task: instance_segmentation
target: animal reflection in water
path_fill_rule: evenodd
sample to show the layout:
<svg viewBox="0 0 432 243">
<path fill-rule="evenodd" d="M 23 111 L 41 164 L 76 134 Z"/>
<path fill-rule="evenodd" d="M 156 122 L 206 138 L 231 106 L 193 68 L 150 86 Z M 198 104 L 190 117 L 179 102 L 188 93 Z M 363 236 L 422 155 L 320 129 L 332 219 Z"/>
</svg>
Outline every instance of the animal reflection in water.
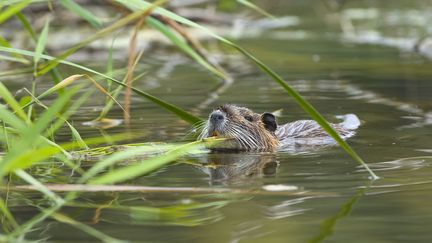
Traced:
<svg viewBox="0 0 432 243">
<path fill-rule="evenodd" d="M 249 153 L 210 153 L 203 157 L 207 160 L 199 167 L 203 172 L 209 175 L 211 183 L 241 183 L 246 181 L 250 178 L 271 177 L 275 175 L 279 165 L 274 154 L 261 154 L 257 153 L 253 154 Z"/>
</svg>

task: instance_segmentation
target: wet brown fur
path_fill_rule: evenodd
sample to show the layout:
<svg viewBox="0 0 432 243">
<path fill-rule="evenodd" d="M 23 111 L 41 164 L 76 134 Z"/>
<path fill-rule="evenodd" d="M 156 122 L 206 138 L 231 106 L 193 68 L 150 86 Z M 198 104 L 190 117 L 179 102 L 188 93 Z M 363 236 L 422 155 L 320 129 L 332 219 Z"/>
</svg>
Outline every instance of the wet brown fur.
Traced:
<svg viewBox="0 0 432 243">
<path fill-rule="evenodd" d="M 253 112 L 253 111 L 247 108 L 227 104 L 219 107 L 215 110 L 219 110 L 225 114 L 226 120 L 224 125 L 226 134 L 220 134 L 221 137 L 232 139 L 236 142 L 238 146 L 231 149 L 246 150 L 251 150 L 274 151 L 278 149 L 279 145 L 279 141 L 274 132 L 267 130 L 264 123 L 262 122 L 261 115 Z M 208 126 L 203 131 L 200 138 L 212 136 L 211 131 L 209 135 Z M 232 131 L 229 129 L 235 129 L 237 131 Z M 252 120 L 248 121 L 245 117 Z"/>
</svg>

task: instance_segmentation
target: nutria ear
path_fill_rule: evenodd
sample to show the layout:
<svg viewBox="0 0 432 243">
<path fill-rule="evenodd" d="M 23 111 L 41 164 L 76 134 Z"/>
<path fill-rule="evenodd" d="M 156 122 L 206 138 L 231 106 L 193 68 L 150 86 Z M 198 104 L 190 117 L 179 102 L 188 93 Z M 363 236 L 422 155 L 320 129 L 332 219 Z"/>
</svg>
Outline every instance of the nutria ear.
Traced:
<svg viewBox="0 0 432 243">
<path fill-rule="evenodd" d="M 277 124 L 276 119 L 274 115 L 270 113 L 263 113 L 261 116 L 261 120 L 264 124 L 264 126 L 267 130 L 271 132 L 275 132 L 277 127 Z"/>
</svg>

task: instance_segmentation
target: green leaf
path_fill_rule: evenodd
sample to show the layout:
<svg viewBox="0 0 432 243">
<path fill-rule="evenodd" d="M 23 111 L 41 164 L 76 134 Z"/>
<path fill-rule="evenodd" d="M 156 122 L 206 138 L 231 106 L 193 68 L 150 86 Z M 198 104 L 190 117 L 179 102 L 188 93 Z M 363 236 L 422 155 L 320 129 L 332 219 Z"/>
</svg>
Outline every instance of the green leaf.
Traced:
<svg viewBox="0 0 432 243">
<path fill-rule="evenodd" d="M 24 64 L 29 64 L 29 61 L 25 59 L 25 58 L 18 54 L 13 54 L 15 58 L 16 58 L 18 62 L 20 62 Z M 8 41 L 1 36 L 0 37 L 0 46 L 11 47 L 12 47 Z"/>
<path fill-rule="evenodd" d="M 196 61 L 198 63 L 208 70 L 221 78 L 225 80 L 229 78 L 221 71 L 217 69 L 209 63 L 203 58 L 192 48 L 183 40 L 176 35 L 166 26 L 159 21 L 154 18 L 150 17 L 146 18 L 146 23 L 154 28 L 158 30 L 163 34 L 175 45 Z"/>
<path fill-rule="evenodd" d="M 25 121 L 28 121 L 25 113 L 22 109 L 19 103 L 17 102 L 13 96 L 2 82 L 0 82 L 0 97 L 2 97 L 10 107 L 19 117 Z"/>
<path fill-rule="evenodd" d="M 58 213 L 54 213 L 50 215 L 52 216 L 51 217 L 58 221 L 62 223 L 68 224 L 98 239 L 103 242 L 118 243 L 124 242 L 126 241 L 119 240 L 103 233 L 90 226 L 75 220 L 63 214 Z"/>
<path fill-rule="evenodd" d="M 72 0 L 59 0 L 60 4 L 66 8 L 73 12 L 88 22 L 94 27 L 96 28 L 100 28 L 102 27 L 102 23 L 100 19 L 98 18 L 93 14 L 87 10 L 83 8 Z"/>
<path fill-rule="evenodd" d="M 26 124 L 13 113 L 7 110 L 2 106 L 0 104 L 0 120 L 5 123 L 16 129 L 21 130 L 19 129 L 24 129 L 26 128 Z"/>
<path fill-rule="evenodd" d="M 41 56 L 44 51 L 47 38 L 49 29 L 49 21 L 47 20 L 41 33 L 37 42 L 35 50 L 35 56 L 33 56 L 34 65 L 35 73 L 37 70 L 37 64 L 39 61 Z"/>
<path fill-rule="evenodd" d="M 31 0 L 24 0 L 16 4 L 10 6 L 6 9 L 0 13 L 0 24 L 1 24 L 17 13 L 21 11 L 20 10 L 24 8 L 31 3 Z"/>
<path fill-rule="evenodd" d="M 48 197 L 58 204 L 63 204 L 64 202 L 64 200 L 58 196 L 53 192 L 47 188 L 40 182 L 24 171 L 19 169 L 15 171 L 15 174 L 28 183 L 34 186 L 35 188 L 46 196 Z"/>
<path fill-rule="evenodd" d="M 8 229 L 9 227 L 7 226 L 11 226 L 13 228 L 17 228 L 18 226 L 18 225 L 14 217 L 8 208 L 7 205 L 3 199 L 3 198 L 0 197 L 0 210 L 2 217 L 2 223 L 3 229 L 6 233 L 9 229 Z M 0 237 L 0 242 L 2 242 L 1 239 Z M 5 240 L 4 242 L 6 242 Z"/>
<path fill-rule="evenodd" d="M 30 24 L 26 17 L 20 12 L 19 11 L 16 15 L 21 22 L 24 28 L 25 29 L 26 29 L 32 39 L 32 40 L 36 42 L 37 38 L 36 34 Z"/>
<path fill-rule="evenodd" d="M 24 28 L 29 34 L 32 39 L 35 43 L 37 42 L 37 38 L 35 33 L 27 19 L 21 12 L 20 12 L 16 14 L 16 15 L 21 22 Z M 61 75 L 60 74 L 57 69 L 53 68 L 50 72 L 51 75 L 54 83 L 55 84 L 59 83 L 62 79 Z M 58 92 L 59 95 L 62 95 L 63 91 L 61 88 Z"/>
<path fill-rule="evenodd" d="M 252 3 L 246 0 L 238 0 L 236 1 L 256 11 L 261 14 L 270 18 L 275 18 L 275 17 L 263 9 Z"/>
</svg>

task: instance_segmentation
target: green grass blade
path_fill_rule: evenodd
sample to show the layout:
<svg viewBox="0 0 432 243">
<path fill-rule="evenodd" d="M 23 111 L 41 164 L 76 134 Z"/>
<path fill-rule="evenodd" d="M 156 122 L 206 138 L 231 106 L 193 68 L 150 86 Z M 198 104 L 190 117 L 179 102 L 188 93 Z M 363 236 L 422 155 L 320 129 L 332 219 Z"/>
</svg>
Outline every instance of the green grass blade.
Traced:
<svg viewBox="0 0 432 243">
<path fill-rule="evenodd" d="M 18 62 L 23 64 L 27 64 L 30 63 L 26 60 L 19 57 L 8 56 L 0 55 L 0 60 L 2 60 L 12 62 Z"/>
<path fill-rule="evenodd" d="M 126 241 L 119 240 L 105 234 L 100 231 L 96 230 L 96 229 L 85 224 L 75 220 L 63 214 L 58 213 L 55 213 L 51 214 L 51 217 L 58 221 L 63 223 L 68 224 L 98 239 L 103 242 L 118 243 L 124 242 Z"/>
<path fill-rule="evenodd" d="M 27 60 L 22 56 L 18 54 L 13 54 L 14 57 L 20 62 L 24 64 L 29 64 L 29 61 Z M 8 41 L 1 36 L 0 37 L 0 46 L 11 47 L 12 47 Z"/>
<path fill-rule="evenodd" d="M 150 26 L 158 30 L 164 35 L 175 45 L 183 51 L 198 63 L 208 70 L 213 73 L 217 76 L 225 80 L 228 79 L 224 73 L 217 69 L 209 63 L 203 58 L 192 48 L 183 40 L 176 35 L 166 26 L 159 21 L 154 18 L 150 17 L 146 19 L 146 23 Z"/>
<path fill-rule="evenodd" d="M 78 143 L 79 147 L 79 148 L 84 149 L 89 149 L 88 145 L 85 142 L 82 138 L 80 134 L 77 129 L 73 126 L 69 122 L 65 120 L 66 123 L 71 131 L 73 139 Z"/>
<path fill-rule="evenodd" d="M 160 7 L 156 7 L 153 11 L 154 13 L 162 15 L 168 18 L 170 18 L 178 22 L 188 26 L 200 29 L 204 32 L 213 37 L 224 42 L 229 42 L 229 41 L 222 37 L 216 34 L 212 31 L 205 27 L 187 19 L 176 14 L 170 11 Z M 117 2 L 133 11 L 143 11 L 141 10 L 150 7 L 152 4 L 146 1 L 140 0 L 115 0 L 115 2 Z"/>
<path fill-rule="evenodd" d="M 22 224 L 14 231 L 7 236 L 9 237 L 18 237 L 23 236 L 27 233 L 34 227 L 39 224 L 58 210 L 62 207 L 64 203 L 62 204 L 56 204 L 50 208 L 44 210 L 26 222 Z"/>
<path fill-rule="evenodd" d="M 15 174 L 28 183 L 34 186 L 35 188 L 46 196 L 53 200 L 57 204 L 63 204 L 64 202 L 65 201 L 47 188 L 40 182 L 24 171 L 22 170 L 17 170 L 16 169 Z"/>
<path fill-rule="evenodd" d="M 16 14 L 16 15 L 21 22 L 21 23 L 32 39 L 35 43 L 37 42 L 37 38 L 36 34 L 30 24 L 26 17 L 20 12 Z M 54 68 L 50 72 L 51 75 L 54 83 L 55 84 L 59 83 L 63 78 L 62 77 L 58 71 L 58 70 Z M 62 95 L 63 91 L 61 88 L 60 90 L 58 90 L 59 95 Z"/>
<path fill-rule="evenodd" d="M 36 34 L 30 24 L 26 17 L 20 12 L 19 11 L 16 15 L 21 22 L 21 23 L 26 31 L 29 33 L 32 40 L 36 42 L 37 41 L 37 37 Z"/>
<path fill-rule="evenodd" d="M 36 74 L 37 68 L 37 64 L 39 61 L 41 56 L 44 51 L 47 38 L 49 29 L 49 20 L 47 20 L 39 37 L 37 41 L 36 47 L 35 50 L 35 56 L 33 56 L 34 66 L 34 71 Z"/>
<path fill-rule="evenodd" d="M 1 24 L 17 13 L 21 11 L 20 10 L 24 8 L 31 3 L 31 0 L 23 0 L 17 4 L 13 5 L 10 6 L 0 13 L 0 24 Z"/>
<path fill-rule="evenodd" d="M 5 109 L 4 107 L 0 106 L 0 120 L 5 123 L 16 129 L 20 130 L 26 128 L 26 124 L 14 114 L 11 112 Z"/>
<path fill-rule="evenodd" d="M 59 0 L 60 4 L 71 11 L 79 16 L 88 22 L 94 27 L 96 28 L 100 28 L 102 27 L 102 23 L 100 19 L 98 18 L 93 14 L 84 8 L 83 8 L 72 0 Z"/>
<path fill-rule="evenodd" d="M 334 234 L 338 221 L 347 216 L 351 213 L 355 205 L 364 195 L 368 187 L 358 189 L 357 193 L 344 203 L 336 214 L 333 216 L 323 220 L 320 226 L 320 230 L 319 234 L 307 241 L 307 243 L 318 243 L 322 242 L 330 236 Z"/>
<path fill-rule="evenodd" d="M 15 219 L 13 215 L 8 208 L 5 201 L 0 196 L 0 210 L 2 217 L 3 220 L 3 216 L 6 221 L 7 219 L 7 223 L 3 222 L 2 223 L 12 227 L 15 228 L 19 227 L 18 226 L 18 224 Z M 4 226 L 8 227 L 5 225 L 2 226 L 6 227 Z M 5 230 L 5 228 L 3 229 Z"/>
<path fill-rule="evenodd" d="M 111 109 L 113 105 L 114 104 L 113 99 L 109 99 L 105 104 L 99 115 L 95 120 L 100 120 L 106 117 L 106 116 Z M 112 91 L 112 97 L 115 99 L 117 99 L 121 92 L 123 88 L 123 86 L 118 85 L 118 87 Z M 146 72 L 139 75 L 135 76 L 131 83 L 133 83 L 144 75 L 146 74 Z M 135 62 L 132 66 L 132 70 L 134 70 L 140 59 L 139 55 L 135 60 Z M 109 79 L 106 79 L 108 83 L 109 86 L 110 88 L 113 81 Z M 127 77 L 125 75 L 125 77 L 122 81 L 124 84 Z M 113 75 L 107 75 L 111 77 Z"/>
<path fill-rule="evenodd" d="M 88 184 L 110 184 L 114 183 L 135 178 L 135 177 L 149 173 L 173 161 L 188 152 L 202 146 L 202 142 L 198 141 L 179 146 L 163 155 L 151 158 L 137 164 L 125 167 L 118 169 L 112 171 L 90 180 Z"/>
<path fill-rule="evenodd" d="M 2 82 L 0 82 L 0 97 L 2 97 L 10 107 L 18 116 L 19 117 L 25 121 L 28 121 L 25 113 L 22 109 L 20 105 Z"/>
<path fill-rule="evenodd" d="M 246 0 L 238 0 L 236 1 L 250 8 L 267 17 L 271 18 L 275 18 L 275 17 L 263 9 L 252 3 Z"/>
<path fill-rule="evenodd" d="M 112 77 L 113 75 L 113 51 L 115 40 L 114 38 L 113 40 L 110 47 L 108 51 L 108 56 L 107 67 L 106 75 Z M 108 93 L 109 92 L 111 92 L 111 87 L 112 81 L 108 79 L 106 80 L 108 88 L 107 86 Z M 108 99 L 107 100 L 108 102 Z"/>
<path fill-rule="evenodd" d="M 185 121 L 193 125 L 195 125 L 203 120 L 200 118 L 174 105 L 160 99 L 145 92 L 135 88 L 131 87 L 132 91 L 133 91 L 140 96 L 149 100 L 170 112 L 176 115 Z M 75 63 L 64 60 L 59 60 L 60 63 L 80 69 L 100 76 L 111 80 L 117 84 L 126 87 L 127 85 L 117 79 L 113 78 L 94 70 Z M 18 53 L 25 56 L 33 56 L 35 52 L 4 47 L 0 47 L 0 51 L 11 53 Z M 43 55 L 40 57 L 49 60 L 55 60 L 53 56 Z"/>
<path fill-rule="evenodd" d="M 28 33 L 36 45 L 37 42 L 37 38 L 36 34 L 30 24 L 26 17 L 20 12 L 16 14 L 16 15 L 21 22 L 24 28 Z M 54 68 L 50 72 L 54 84 L 56 84 L 60 82 L 63 79 L 58 70 Z M 59 91 L 58 89 L 58 94 L 61 95 L 63 94 L 63 90 L 61 88 Z M 33 72 L 34 74 L 34 69 Z"/>
</svg>

